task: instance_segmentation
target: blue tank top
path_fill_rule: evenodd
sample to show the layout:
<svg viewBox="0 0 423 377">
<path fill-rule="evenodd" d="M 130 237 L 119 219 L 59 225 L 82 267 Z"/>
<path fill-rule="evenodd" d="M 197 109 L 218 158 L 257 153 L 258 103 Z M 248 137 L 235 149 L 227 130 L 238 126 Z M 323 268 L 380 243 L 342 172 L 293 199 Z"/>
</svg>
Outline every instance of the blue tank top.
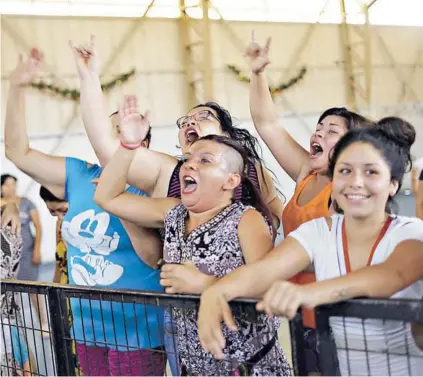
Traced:
<svg viewBox="0 0 423 377">
<path fill-rule="evenodd" d="M 159 270 L 155 270 L 143 262 L 135 252 L 128 235 L 119 219 L 100 208 L 93 200 L 95 186 L 91 181 L 100 176 L 102 169 L 99 165 L 88 165 L 86 161 L 73 158 L 66 158 L 66 179 L 65 198 L 69 203 L 69 208 L 62 225 L 62 236 L 67 245 L 69 284 L 98 287 L 152 291 L 164 291 L 159 282 Z M 73 332 L 75 339 L 88 345 L 107 346 L 116 344 L 142 348 L 154 348 L 163 345 L 162 337 L 163 313 L 159 308 L 149 306 L 106 302 L 108 301 L 71 299 L 73 322 Z M 130 186 L 129 192 L 140 195 L 146 194 Z M 127 350 L 127 347 L 117 347 L 121 350 Z"/>
</svg>

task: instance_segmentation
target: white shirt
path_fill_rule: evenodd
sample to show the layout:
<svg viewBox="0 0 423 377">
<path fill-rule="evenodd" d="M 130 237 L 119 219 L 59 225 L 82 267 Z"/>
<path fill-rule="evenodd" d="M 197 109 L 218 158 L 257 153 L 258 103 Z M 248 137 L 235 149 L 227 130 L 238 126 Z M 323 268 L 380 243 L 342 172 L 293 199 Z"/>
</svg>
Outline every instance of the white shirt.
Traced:
<svg viewBox="0 0 423 377">
<path fill-rule="evenodd" d="M 342 375 L 423 375 L 423 352 L 418 349 L 411 335 L 410 324 L 396 321 L 384 321 L 376 319 L 367 319 L 331 317 L 330 322 L 338 351 L 338 357 Z M 317 282 L 346 275 L 346 270 L 342 240 L 342 229 L 343 215 L 333 215 L 332 220 L 332 226 L 330 230 L 325 218 L 316 219 L 303 224 L 289 235 L 297 240 L 304 248 L 314 266 Z M 395 216 L 384 236 L 379 243 L 372 258 L 371 265 L 379 264 L 385 261 L 395 249 L 398 244 L 406 240 L 418 240 L 423 242 L 423 221 L 419 219 L 401 216 Z M 391 297 L 397 299 L 421 299 L 423 295 L 423 280 L 420 280 Z"/>
</svg>

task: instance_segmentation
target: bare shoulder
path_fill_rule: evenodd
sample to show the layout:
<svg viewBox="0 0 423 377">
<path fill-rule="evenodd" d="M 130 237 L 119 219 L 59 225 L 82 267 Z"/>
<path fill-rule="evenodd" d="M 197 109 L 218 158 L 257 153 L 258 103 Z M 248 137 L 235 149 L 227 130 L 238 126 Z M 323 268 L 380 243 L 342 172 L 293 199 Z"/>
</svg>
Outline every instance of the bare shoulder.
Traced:
<svg viewBox="0 0 423 377">
<path fill-rule="evenodd" d="M 258 229 L 268 229 L 268 226 L 262 213 L 254 208 L 250 208 L 243 212 L 240 220 L 239 227 L 239 231 L 243 232 L 244 231 L 252 231 L 257 232 Z"/>
<path fill-rule="evenodd" d="M 309 175 L 311 171 L 308 163 L 304 166 L 303 166 L 298 176 L 296 181 L 296 185 L 298 185 Z"/>
</svg>

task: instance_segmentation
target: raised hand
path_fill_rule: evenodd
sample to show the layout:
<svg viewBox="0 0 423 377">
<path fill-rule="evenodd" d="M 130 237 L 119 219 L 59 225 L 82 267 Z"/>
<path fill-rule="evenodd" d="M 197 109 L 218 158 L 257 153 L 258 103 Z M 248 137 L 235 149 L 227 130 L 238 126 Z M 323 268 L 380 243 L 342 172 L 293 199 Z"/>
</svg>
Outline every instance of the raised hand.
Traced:
<svg viewBox="0 0 423 377">
<path fill-rule="evenodd" d="M 24 86 L 30 83 L 35 77 L 39 73 L 39 68 L 43 59 L 43 53 L 39 50 L 35 48 L 31 48 L 28 59 L 24 62 L 22 55 L 19 55 L 18 63 L 15 69 L 12 73 L 10 77 L 10 82 L 12 86 Z"/>
<path fill-rule="evenodd" d="M 243 55 L 249 58 L 251 70 L 254 74 L 258 74 L 264 71 L 264 70 L 270 63 L 269 57 L 268 55 L 270 47 L 271 41 L 271 37 L 267 38 L 266 42 L 264 46 L 260 45 L 256 40 L 254 31 L 252 31 L 251 40 L 245 51 Z"/>
<path fill-rule="evenodd" d="M 119 113 L 120 123 L 119 125 L 121 142 L 126 145 L 133 147 L 140 146 L 142 142 L 146 137 L 150 127 L 149 120 L 149 115 L 147 111 L 144 115 L 140 114 L 139 106 L 137 97 L 134 95 L 126 95 L 123 102 L 119 107 Z"/>
<path fill-rule="evenodd" d="M 82 79 L 89 77 L 93 75 L 98 76 L 99 74 L 99 60 L 95 44 L 95 36 L 91 35 L 89 43 L 86 45 L 80 45 L 76 46 L 70 39 L 69 44 L 73 52 L 79 77 Z"/>
</svg>

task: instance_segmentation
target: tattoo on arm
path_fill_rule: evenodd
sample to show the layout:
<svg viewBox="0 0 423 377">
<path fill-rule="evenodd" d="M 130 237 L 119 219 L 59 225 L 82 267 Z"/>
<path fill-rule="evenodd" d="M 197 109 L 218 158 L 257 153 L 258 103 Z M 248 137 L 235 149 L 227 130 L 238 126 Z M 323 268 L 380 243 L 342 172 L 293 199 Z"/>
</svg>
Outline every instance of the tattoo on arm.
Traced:
<svg viewBox="0 0 423 377">
<path fill-rule="evenodd" d="M 334 289 L 331 295 L 331 300 L 338 301 L 342 301 L 350 298 L 354 296 L 353 292 L 353 288 L 343 288 L 339 289 Z"/>
</svg>

